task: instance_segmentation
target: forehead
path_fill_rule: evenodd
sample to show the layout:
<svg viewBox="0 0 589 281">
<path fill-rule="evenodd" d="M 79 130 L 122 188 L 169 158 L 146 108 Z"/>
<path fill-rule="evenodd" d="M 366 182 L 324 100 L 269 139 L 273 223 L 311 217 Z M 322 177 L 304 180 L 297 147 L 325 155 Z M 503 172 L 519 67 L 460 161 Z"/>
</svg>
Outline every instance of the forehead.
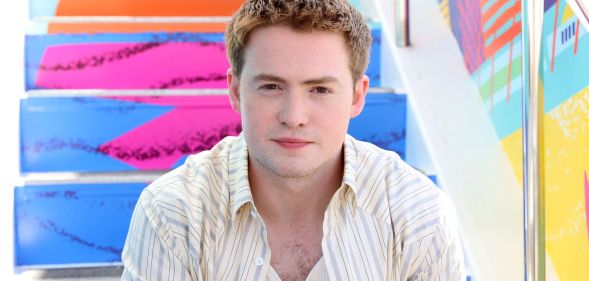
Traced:
<svg viewBox="0 0 589 281">
<path fill-rule="evenodd" d="M 276 25 L 254 29 L 249 37 L 244 52 L 244 59 L 243 74 L 248 75 L 244 72 L 257 72 L 262 71 L 282 76 L 307 74 L 312 75 L 351 75 L 349 64 L 349 57 L 343 34 L 329 31 L 299 31 L 284 25 Z"/>
</svg>

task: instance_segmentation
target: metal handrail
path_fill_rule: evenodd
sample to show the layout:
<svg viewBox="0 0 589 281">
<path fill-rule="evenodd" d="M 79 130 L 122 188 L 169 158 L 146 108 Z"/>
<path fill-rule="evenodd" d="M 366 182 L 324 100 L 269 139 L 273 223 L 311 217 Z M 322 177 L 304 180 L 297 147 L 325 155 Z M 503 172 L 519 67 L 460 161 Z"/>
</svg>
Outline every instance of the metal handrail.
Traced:
<svg viewBox="0 0 589 281">
<path fill-rule="evenodd" d="M 543 137 L 542 123 L 544 107 L 543 102 L 543 94 L 539 88 L 540 82 L 539 77 L 540 48 L 541 44 L 543 9 L 543 2 L 535 0 L 522 0 L 522 44 L 523 112 L 522 128 L 523 132 L 523 155 L 524 173 L 523 177 L 524 201 L 524 275 L 526 281 L 545 281 L 545 275 L 544 202 L 544 187 L 542 174 L 543 156 L 542 141 Z"/>
<path fill-rule="evenodd" d="M 409 21 L 410 18 L 409 13 L 409 0 L 394 0 L 394 4 L 395 32 L 395 42 L 398 47 L 406 47 L 410 46 L 410 35 L 409 30 L 410 32 L 409 26 L 410 28 Z"/>
</svg>

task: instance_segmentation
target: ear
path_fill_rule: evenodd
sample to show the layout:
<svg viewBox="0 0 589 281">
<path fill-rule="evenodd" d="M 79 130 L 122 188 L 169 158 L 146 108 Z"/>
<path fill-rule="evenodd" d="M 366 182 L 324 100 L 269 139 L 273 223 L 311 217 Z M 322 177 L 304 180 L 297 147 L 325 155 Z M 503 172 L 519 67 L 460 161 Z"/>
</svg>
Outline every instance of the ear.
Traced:
<svg viewBox="0 0 589 281">
<path fill-rule="evenodd" d="M 227 72 L 227 81 L 229 92 L 231 107 L 237 112 L 241 112 L 240 109 L 240 104 L 239 83 L 238 78 L 236 74 L 234 72 L 232 68 L 229 68 Z"/>
<path fill-rule="evenodd" d="M 369 85 L 369 78 L 364 74 L 355 84 L 354 89 L 350 120 L 351 119 L 359 115 L 362 111 L 365 103 L 365 99 Z"/>
</svg>

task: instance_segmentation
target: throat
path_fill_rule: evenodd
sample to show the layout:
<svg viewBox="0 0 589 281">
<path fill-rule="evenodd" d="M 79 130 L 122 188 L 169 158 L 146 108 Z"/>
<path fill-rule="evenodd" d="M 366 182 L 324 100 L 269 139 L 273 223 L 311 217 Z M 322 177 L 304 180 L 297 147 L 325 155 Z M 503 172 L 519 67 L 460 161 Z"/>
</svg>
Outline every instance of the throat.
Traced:
<svg viewBox="0 0 589 281">
<path fill-rule="evenodd" d="M 317 218 L 322 217 L 328 205 L 336 191 L 342 186 L 343 172 L 343 164 L 339 165 L 322 167 L 321 171 L 305 178 L 291 179 L 277 178 L 267 173 L 267 169 L 263 169 L 260 165 L 256 165 L 257 161 L 250 161 L 252 165 L 248 167 L 248 175 L 253 199 L 257 209 L 265 220 L 306 220 L 306 218 Z M 338 158 L 337 161 L 330 161 L 329 164 L 343 162 Z"/>
</svg>

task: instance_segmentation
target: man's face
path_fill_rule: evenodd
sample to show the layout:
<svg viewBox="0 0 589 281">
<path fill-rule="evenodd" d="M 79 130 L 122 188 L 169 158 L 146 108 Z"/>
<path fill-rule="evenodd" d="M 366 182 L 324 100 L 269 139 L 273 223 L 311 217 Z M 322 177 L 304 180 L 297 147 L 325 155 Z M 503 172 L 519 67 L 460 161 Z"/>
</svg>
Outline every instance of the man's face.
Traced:
<svg viewBox="0 0 589 281">
<path fill-rule="evenodd" d="M 279 25 L 255 29 L 250 35 L 244 55 L 245 61 L 239 80 L 230 69 L 228 76 L 232 107 L 242 114 L 243 131 L 249 150 L 250 165 L 260 168 L 276 176 L 284 178 L 297 178 L 311 176 L 323 168 L 334 167 L 341 158 L 342 147 L 350 119 L 358 115 L 362 110 L 368 83 L 366 75 L 354 84 L 349 65 L 349 59 L 343 35 L 326 31 L 299 32 L 287 26 Z"/>
</svg>

